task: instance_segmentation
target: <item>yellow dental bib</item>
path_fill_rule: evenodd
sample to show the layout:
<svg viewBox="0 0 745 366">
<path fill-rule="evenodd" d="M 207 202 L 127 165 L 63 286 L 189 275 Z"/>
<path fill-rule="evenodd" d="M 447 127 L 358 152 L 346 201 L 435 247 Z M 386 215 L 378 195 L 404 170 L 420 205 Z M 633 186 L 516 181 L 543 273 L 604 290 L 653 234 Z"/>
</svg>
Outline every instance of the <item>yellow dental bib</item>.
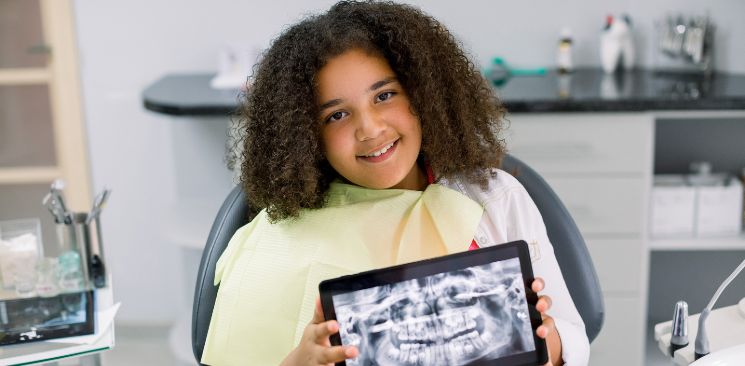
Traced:
<svg viewBox="0 0 745 366">
<path fill-rule="evenodd" d="M 269 222 L 265 211 L 261 211 L 252 222 L 237 231 L 217 263 L 214 285 L 220 285 L 202 358 L 203 363 L 213 365 L 277 365 L 296 346 L 313 314 L 318 293 L 318 285 L 322 280 L 373 269 L 464 251 L 470 246 L 484 209 L 465 195 L 437 184 L 431 184 L 424 191 L 398 190 L 375 190 L 335 182 L 330 185 L 327 204 L 321 209 L 303 211 L 299 218 L 273 224 Z"/>
</svg>

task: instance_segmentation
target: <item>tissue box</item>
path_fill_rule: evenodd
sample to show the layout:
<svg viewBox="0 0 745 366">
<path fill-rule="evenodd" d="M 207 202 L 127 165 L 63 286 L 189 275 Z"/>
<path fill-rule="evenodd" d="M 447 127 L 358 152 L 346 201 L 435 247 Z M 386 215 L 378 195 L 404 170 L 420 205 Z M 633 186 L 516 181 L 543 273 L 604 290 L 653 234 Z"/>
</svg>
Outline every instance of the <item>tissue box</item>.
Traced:
<svg viewBox="0 0 745 366">
<path fill-rule="evenodd" d="M 696 191 L 694 187 L 687 185 L 686 178 L 682 175 L 656 175 L 654 178 L 654 185 L 652 190 L 651 225 L 651 235 L 655 238 L 671 238 L 692 237 L 694 234 L 694 224 L 696 216 Z"/>
<path fill-rule="evenodd" d="M 738 179 L 729 179 L 727 184 L 719 186 L 701 186 L 696 188 L 696 214 L 695 221 L 696 235 L 700 237 L 723 236 L 734 236 L 739 235 L 742 229 L 743 201 L 743 185 Z"/>
</svg>

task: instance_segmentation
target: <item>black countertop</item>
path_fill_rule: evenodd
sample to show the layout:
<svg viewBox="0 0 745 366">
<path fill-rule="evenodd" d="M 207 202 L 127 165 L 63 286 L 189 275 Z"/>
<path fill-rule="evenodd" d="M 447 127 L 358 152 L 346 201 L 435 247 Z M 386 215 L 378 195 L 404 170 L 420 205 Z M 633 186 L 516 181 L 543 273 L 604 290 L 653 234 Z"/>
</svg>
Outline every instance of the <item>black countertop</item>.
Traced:
<svg viewBox="0 0 745 366">
<path fill-rule="evenodd" d="M 647 70 L 636 70 L 607 75 L 599 69 L 577 69 L 569 74 L 548 73 L 541 76 L 517 76 L 510 78 L 495 86 L 497 93 L 510 112 L 596 112 L 686 110 L 745 110 L 745 74 L 714 73 L 711 77 L 662 74 Z M 144 106 L 149 110 L 170 115 L 190 115 L 211 116 L 232 114 L 238 105 L 240 90 L 218 90 L 210 88 L 209 81 L 215 74 L 171 74 L 163 77 L 148 87 L 143 93 Z"/>
</svg>

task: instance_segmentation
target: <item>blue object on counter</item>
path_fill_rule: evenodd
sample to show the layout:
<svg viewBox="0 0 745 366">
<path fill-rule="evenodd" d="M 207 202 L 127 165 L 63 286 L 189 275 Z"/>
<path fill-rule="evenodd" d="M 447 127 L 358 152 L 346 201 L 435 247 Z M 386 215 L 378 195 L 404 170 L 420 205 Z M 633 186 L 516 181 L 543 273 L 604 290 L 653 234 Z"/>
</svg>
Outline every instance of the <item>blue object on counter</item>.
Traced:
<svg viewBox="0 0 745 366">
<path fill-rule="evenodd" d="M 491 68 L 487 69 L 484 74 L 488 80 L 496 86 L 502 86 L 508 81 L 510 77 L 517 76 L 540 76 L 545 75 L 547 71 L 546 68 L 514 68 L 508 65 L 504 59 L 500 57 L 494 57 Z"/>
</svg>

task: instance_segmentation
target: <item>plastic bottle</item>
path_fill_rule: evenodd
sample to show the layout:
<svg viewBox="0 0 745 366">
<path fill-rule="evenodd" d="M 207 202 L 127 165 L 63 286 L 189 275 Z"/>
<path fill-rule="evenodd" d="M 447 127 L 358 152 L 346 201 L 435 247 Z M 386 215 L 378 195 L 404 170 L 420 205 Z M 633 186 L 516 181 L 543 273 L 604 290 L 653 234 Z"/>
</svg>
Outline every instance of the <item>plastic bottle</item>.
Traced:
<svg viewBox="0 0 745 366">
<path fill-rule="evenodd" d="M 572 57 L 572 43 L 571 30 L 566 27 L 561 29 L 561 40 L 560 38 L 557 54 L 557 64 L 559 72 L 563 74 L 571 72 L 573 68 Z"/>
</svg>

